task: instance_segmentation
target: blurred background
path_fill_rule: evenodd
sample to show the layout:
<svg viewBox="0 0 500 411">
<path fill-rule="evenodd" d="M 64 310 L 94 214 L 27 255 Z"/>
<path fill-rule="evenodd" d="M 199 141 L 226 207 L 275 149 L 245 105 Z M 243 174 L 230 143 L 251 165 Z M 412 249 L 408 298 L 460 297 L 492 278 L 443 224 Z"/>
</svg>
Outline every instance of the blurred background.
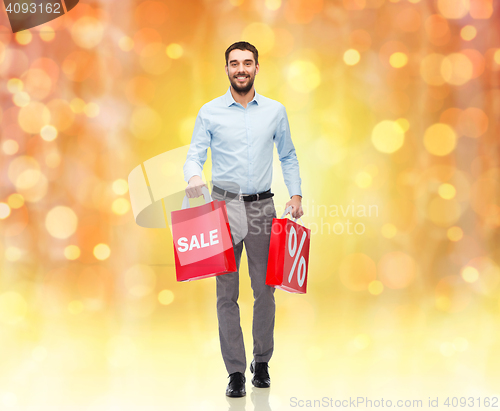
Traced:
<svg viewBox="0 0 500 411">
<path fill-rule="evenodd" d="M 500 369 L 499 296 L 500 157 L 499 136 L 500 96 L 500 3 L 489 0 L 197 0 L 177 1 L 83 0 L 68 14 L 37 27 L 13 34 L 4 8 L 0 13 L 0 408 L 11 410 L 283 410 L 299 407 L 297 400 L 367 398 L 374 400 L 422 400 L 424 410 L 438 396 L 440 409 L 447 397 L 474 397 L 472 408 L 485 407 L 484 397 L 499 396 Z M 152 157 L 188 145 L 199 107 L 226 92 L 229 85 L 224 69 L 224 51 L 233 41 L 247 40 L 259 49 L 260 70 L 255 83 L 257 92 L 285 104 L 300 165 L 306 225 L 312 232 L 307 295 L 296 295 L 276 290 L 277 309 L 274 356 L 270 363 L 271 390 L 252 389 L 247 371 L 247 398 L 227 401 L 224 395 L 227 379 L 219 347 L 213 278 L 186 283 L 176 283 L 171 233 L 168 228 L 143 228 L 134 223 L 127 181 L 129 172 Z M 245 256 L 240 275 L 240 306 L 248 358 L 251 362 L 252 297 Z M 166 186 L 182 186 L 182 155 L 160 167 Z M 288 197 L 277 160 L 272 186 L 279 215 Z M 204 170 L 210 179 L 209 161 Z"/>
</svg>

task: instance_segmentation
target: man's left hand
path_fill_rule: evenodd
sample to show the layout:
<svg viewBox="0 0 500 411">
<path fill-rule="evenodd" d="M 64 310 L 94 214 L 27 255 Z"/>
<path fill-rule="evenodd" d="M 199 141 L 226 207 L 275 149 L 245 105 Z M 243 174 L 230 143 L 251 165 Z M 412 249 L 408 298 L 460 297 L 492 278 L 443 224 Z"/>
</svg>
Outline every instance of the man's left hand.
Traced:
<svg viewBox="0 0 500 411">
<path fill-rule="evenodd" d="M 291 214 L 293 218 L 299 218 L 304 214 L 303 211 L 301 204 L 302 197 L 298 195 L 294 195 L 289 202 L 286 203 L 285 208 L 285 209 L 291 206 L 292 207 Z"/>
</svg>

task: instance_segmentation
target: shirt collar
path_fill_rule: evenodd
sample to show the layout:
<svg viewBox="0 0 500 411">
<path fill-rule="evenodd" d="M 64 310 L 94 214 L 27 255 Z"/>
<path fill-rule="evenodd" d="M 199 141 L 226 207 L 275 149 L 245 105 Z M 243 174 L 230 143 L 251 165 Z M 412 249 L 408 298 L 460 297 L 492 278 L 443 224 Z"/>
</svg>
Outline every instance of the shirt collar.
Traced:
<svg viewBox="0 0 500 411">
<path fill-rule="evenodd" d="M 237 103 L 234 99 L 231 93 L 231 87 L 229 87 L 228 90 L 225 95 L 225 102 L 228 107 L 232 105 L 233 104 L 237 104 Z M 255 89 L 255 94 L 253 99 L 249 102 L 249 104 L 255 101 L 255 102 L 258 106 L 260 102 L 260 96 Z"/>
</svg>

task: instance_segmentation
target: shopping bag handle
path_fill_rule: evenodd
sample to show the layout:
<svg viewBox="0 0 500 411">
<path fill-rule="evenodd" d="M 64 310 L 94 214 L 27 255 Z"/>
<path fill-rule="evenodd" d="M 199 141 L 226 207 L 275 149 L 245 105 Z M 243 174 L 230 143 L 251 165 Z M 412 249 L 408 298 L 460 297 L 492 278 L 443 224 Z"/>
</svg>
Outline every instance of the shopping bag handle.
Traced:
<svg viewBox="0 0 500 411">
<path fill-rule="evenodd" d="M 208 203 L 213 201 L 209 191 L 207 187 L 205 186 L 202 187 L 202 191 L 205 201 L 205 203 Z M 189 200 L 187 196 L 185 194 L 182 204 L 182 209 L 190 208 Z"/>
<path fill-rule="evenodd" d="M 292 211 L 293 208 L 290 206 L 286 208 L 281 218 L 282 219 L 288 214 Z M 297 220 L 299 220 L 303 226 L 304 225 L 303 220 L 302 222 L 301 218 L 297 219 L 298 218 L 293 218 L 291 215 L 292 219 L 292 221 L 297 222 Z"/>
</svg>

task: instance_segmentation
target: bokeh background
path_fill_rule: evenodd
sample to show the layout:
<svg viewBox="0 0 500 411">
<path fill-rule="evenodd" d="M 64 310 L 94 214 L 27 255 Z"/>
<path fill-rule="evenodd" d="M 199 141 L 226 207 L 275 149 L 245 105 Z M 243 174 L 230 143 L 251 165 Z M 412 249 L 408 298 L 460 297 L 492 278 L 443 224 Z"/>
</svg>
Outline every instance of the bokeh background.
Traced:
<svg viewBox="0 0 500 411">
<path fill-rule="evenodd" d="M 495 0 L 199 0 L 177 1 L 83 0 L 67 15 L 35 28 L 12 35 L 5 8 L 0 13 L 0 122 L 0 408 L 8 410 L 292 410 L 292 400 L 361 397 L 396 400 L 421 399 L 426 410 L 429 397 L 439 397 L 439 410 L 447 397 L 475 397 L 471 409 L 478 409 L 478 400 L 499 395 L 500 370 L 499 295 L 500 158 L 499 135 L 500 97 L 500 4 Z M 133 217 L 127 183 L 128 173 L 151 157 L 189 144 L 197 111 L 204 103 L 225 93 L 229 84 L 224 71 L 224 50 L 239 39 L 249 41 L 259 49 L 261 67 L 255 83 L 258 92 L 285 104 L 301 168 L 305 225 L 312 229 L 308 294 L 294 295 L 278 290 L 275 348 L 270 370 L 273 384 L 270 390 L 253 390 L 247 370 L 247 398 L 227 401 L 224 394 L 227 379 L 219 349 L 213 278 L 189 283 L 176 283 L 170 230 L 139 228 Z M 252 296 L 245 262 L 241 270 L 240 306 L 249 362 L 251 358 Z M 273 186 L 278 211 L 282 210 L 288 195 L 276 163 Z M 166 182 L 182 180 L 182 157 L 163 168 Z"/>
</svg>

